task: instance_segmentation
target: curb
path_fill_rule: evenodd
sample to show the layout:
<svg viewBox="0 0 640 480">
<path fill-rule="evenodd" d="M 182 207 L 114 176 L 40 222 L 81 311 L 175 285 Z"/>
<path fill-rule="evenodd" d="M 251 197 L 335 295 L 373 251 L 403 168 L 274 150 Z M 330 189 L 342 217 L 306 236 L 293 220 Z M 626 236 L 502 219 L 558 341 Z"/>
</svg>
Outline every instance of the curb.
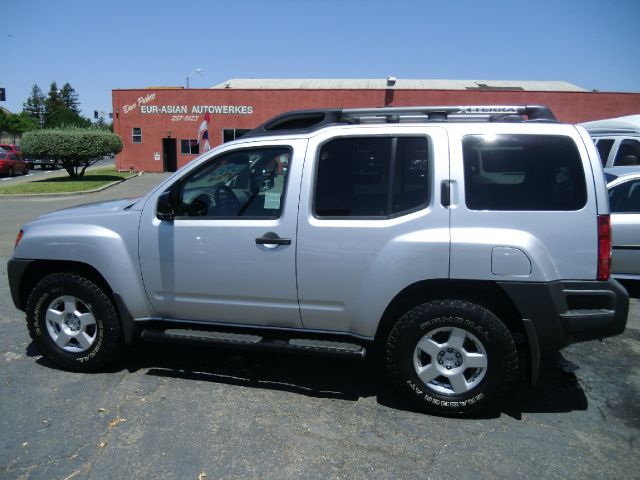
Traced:
<svg viewBox="0 0 640 480">
<path fill-rule="evenodd" d="M 54 197 L 71 197 L 93 193 L 97 193 L 136 177 L 142 175 L 142 171 L 138 173 L 110 183 L 98 188 L 91 190 L 87 190 L 75 192 L 47 193 L 37 193 L 15 194 L 4 194 L 0 193 L 0 198 L 31 198 Z"/>
</svg>

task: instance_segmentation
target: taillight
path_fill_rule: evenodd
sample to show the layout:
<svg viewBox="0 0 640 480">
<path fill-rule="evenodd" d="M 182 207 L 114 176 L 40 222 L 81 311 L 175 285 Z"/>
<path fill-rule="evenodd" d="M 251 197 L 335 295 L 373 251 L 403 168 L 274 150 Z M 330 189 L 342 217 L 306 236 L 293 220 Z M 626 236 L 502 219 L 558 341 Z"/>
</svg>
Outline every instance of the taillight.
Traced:
<svg viewBox="0 0 640 480">
<path fill-rule="evenodd" d="M 611 254 L 612 242 L 610 218 L 610 215 L 598 215 L 598 259 L 597 280 L 608 280 L 610 275 L 611 263 Z"/>
<path fill-rule="evenodd" d="M 18 234 L 15 242 L 14 249 L 17 248 L 18 245 L 22 238 L 24 233 L 22 229 L 21 229 Z"/>
</svg>

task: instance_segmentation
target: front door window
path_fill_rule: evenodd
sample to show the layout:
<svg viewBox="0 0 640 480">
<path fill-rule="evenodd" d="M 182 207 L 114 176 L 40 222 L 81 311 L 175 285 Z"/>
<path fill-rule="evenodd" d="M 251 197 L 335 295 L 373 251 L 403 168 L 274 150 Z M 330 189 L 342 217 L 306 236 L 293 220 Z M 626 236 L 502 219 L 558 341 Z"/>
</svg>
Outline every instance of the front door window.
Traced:
<svg viewBox="0 0 640 480">
<path fill-rule="evenodd" d="M 218 157 L 188 177 L 181 185 L 177 217 L 222 218 L 279 218 L 282 211 L 282 203 L 285 190 L 290 153 L 290 149 L 283 147 L 264 148 L 236 151 Z"/>
</svg>

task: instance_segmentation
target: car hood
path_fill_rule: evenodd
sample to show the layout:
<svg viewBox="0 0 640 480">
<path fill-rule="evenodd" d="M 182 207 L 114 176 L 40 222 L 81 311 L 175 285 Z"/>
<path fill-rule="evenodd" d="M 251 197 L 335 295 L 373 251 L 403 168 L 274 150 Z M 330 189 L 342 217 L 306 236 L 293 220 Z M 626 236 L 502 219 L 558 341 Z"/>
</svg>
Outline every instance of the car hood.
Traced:
<svg viewBox="0 0 640 480">
<path fill-rule="evenodd" d="M 41 215 L 39 218 L 44 219 L 64 217 L 66 218 L 76 216 L 89 216 L 103 214 L 114 213 L 127 210 L 135 206 L 139 199 L 140 198 L 134 198 L 132 199 L 125 199 L 86 204 L 52 212 Z"/>
</svg>

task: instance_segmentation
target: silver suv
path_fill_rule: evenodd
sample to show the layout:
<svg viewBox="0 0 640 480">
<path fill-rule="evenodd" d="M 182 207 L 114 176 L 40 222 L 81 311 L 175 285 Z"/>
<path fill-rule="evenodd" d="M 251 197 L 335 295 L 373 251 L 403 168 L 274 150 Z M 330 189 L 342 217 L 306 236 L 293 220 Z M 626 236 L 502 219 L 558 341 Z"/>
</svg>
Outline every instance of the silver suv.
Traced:
<svg viewBox="0 0 640 480">
<path fill-rule="evenodd" d="M 308 353 L 360 358 L 373 351 L 382 353 L 389 378 L 406 397 L 425 410 L 442 414 L 463 413 L 489 405 L 510 385 L 523 358 L 532 382 L 538 378 L 540 351 L 560 349 L 574 342 L 616 335 L 624 331 L 628 309 L 628 293 L 609 276 L 611 245 L 608 196 L 597 150 L 584 128 L 558 123 L 546 107 L 489 106 L 485 107 L 417 107 L 286 112 L 235 141 L 221 146 L 191 162 L 143 198 L 90 205 L 47 214 L 22 228 L 8 270 L 14 304 L 26 313 L 29 332 L 44 356 L 66 369 L 87 371 L 101 368 L 137 339 Z"/>
</svg>

